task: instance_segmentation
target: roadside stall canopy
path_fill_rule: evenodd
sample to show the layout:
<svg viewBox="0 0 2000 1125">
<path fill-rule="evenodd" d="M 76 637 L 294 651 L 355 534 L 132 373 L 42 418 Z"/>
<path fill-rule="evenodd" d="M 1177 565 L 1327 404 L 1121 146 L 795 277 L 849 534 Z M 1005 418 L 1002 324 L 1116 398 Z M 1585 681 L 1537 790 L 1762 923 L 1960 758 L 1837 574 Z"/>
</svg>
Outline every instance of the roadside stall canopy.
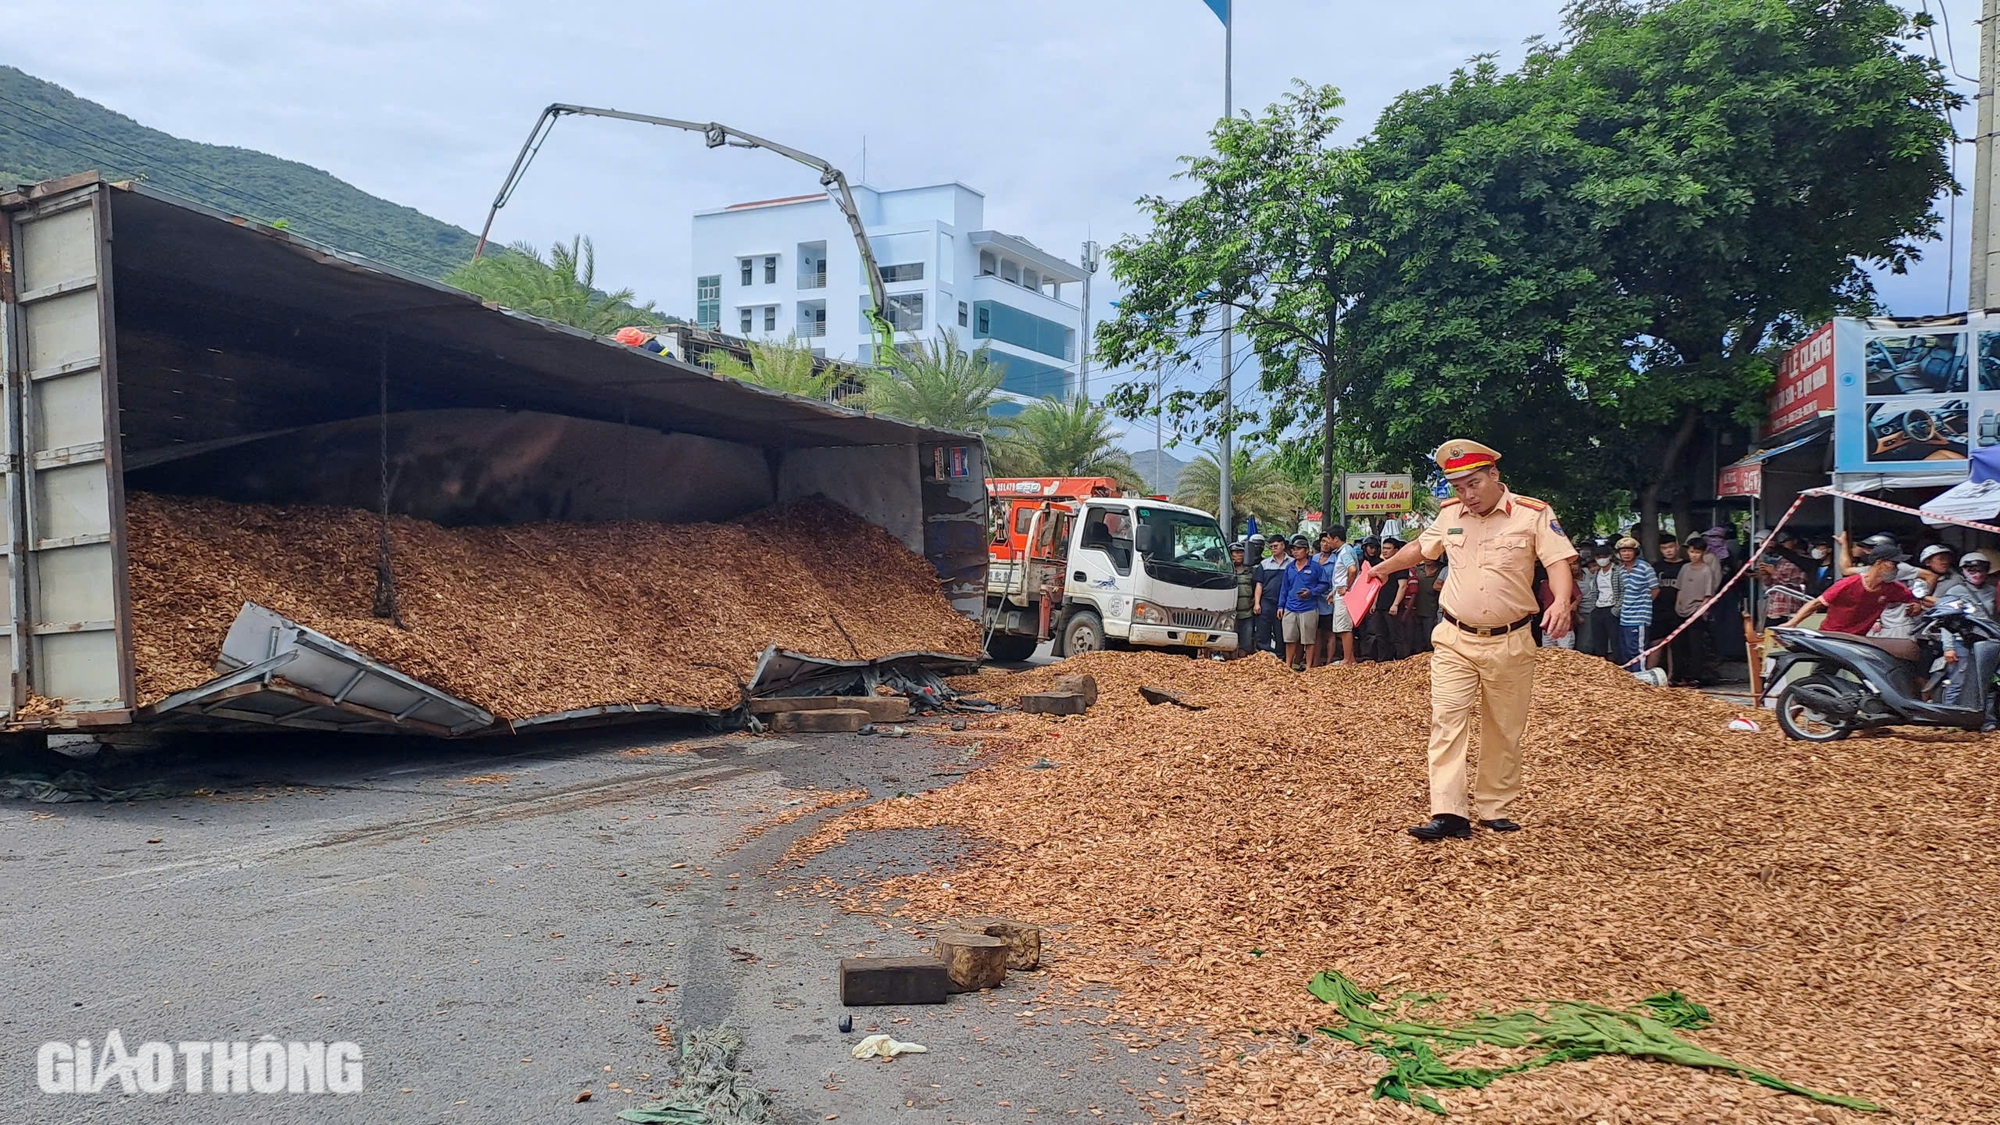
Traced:
<svg viewBox="0 0 2000 1125">
<path fill-rule="evenodd" d="M 1968 479 L 1924 503 L 1921 507 L 1926 523 L 1932 526 L 1946 526 L 1947 521 L 1933 516 L 1970 520 L 1989 521 L 2000 515 L 2000 446 L 1975 450 L 1971 453 Z"/>
</svg>

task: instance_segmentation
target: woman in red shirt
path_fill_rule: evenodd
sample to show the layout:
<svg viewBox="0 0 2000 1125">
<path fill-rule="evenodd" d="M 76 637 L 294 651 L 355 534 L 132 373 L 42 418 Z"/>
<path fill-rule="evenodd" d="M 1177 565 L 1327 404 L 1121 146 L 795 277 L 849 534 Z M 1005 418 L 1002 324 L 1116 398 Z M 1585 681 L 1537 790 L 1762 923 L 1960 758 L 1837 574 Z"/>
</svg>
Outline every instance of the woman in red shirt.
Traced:
<svg viewBox="0 0 2000 1125">
<path fill-rule="evenodd" d="M 1931 599 L 1916 597 L 1905 584 L 1894 580 L 1897 564 L 1909 557 L 1897 547 L 1885 544 L 1874 549 L 1867 555 L 1865 568 L 1842 579 L 1798 610 L 1785 624 L 1791 627 L 1823 608 L 1827 611 L 1819 631 L 1865 636 L 1874 626 L 1884 610 L 1893 605 L 1922 602 L 1928 605 Z"/>
</svg>

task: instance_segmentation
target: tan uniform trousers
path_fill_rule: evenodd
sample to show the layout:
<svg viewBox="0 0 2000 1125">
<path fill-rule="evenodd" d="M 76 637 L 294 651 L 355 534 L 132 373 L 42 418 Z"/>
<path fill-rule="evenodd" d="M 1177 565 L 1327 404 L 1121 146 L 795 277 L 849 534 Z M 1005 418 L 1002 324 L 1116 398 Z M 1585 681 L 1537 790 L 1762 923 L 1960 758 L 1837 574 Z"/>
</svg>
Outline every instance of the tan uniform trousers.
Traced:
<svg viewBox="0 0 2000 1125">
<path fill-rule="evenodd" d="M 1472 804 L 1481 820 L 1503 819 L 1520 788 L 1520 743 L 1528 718 L 1536 658 L 1532 631 L 1525 627 L 1495 638 L 1470 635 L 1449 622 L 1440 622 L 1431 635 L 1434 649 L 1431 662 L 1432 722 L 1428 756 L 1432 814 L 1468 815 L 1466 758 L 1475 706 L 1481 715 L 1481 737 Z"/>
</svg>

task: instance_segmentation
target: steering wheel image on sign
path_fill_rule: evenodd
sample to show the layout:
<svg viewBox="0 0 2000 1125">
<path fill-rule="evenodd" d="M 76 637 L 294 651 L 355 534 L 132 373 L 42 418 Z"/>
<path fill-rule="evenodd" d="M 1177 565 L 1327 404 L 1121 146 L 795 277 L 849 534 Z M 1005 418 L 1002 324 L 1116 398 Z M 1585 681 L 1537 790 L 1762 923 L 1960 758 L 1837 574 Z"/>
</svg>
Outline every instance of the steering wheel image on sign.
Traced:
<svg viewBox="0 0 2000 1125">
<path fill-rule="evenodd" d="M 1970 423 L 1968 404 L 1964 399 L 1953 399 L 1937 405 L 1906 405 L 1890 402 L 1868 404 L 1866 417 L 1868 461 L 1964 460 Z"/>
</svg>

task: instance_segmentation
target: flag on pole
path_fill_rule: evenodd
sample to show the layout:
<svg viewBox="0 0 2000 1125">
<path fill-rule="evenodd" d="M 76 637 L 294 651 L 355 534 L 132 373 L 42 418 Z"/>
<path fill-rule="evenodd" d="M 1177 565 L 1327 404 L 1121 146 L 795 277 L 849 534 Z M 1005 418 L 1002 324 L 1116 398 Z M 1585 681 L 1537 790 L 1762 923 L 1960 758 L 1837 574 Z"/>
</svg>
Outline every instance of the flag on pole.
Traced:
<svg viewBox="0 0 2000 1125">
<path fill-rule="evenodd" d="M 1231 0 L 1203 0 L 1206 4 L 1226 26 L 1230 21 L 1230 10 Z"/>
</svg>

